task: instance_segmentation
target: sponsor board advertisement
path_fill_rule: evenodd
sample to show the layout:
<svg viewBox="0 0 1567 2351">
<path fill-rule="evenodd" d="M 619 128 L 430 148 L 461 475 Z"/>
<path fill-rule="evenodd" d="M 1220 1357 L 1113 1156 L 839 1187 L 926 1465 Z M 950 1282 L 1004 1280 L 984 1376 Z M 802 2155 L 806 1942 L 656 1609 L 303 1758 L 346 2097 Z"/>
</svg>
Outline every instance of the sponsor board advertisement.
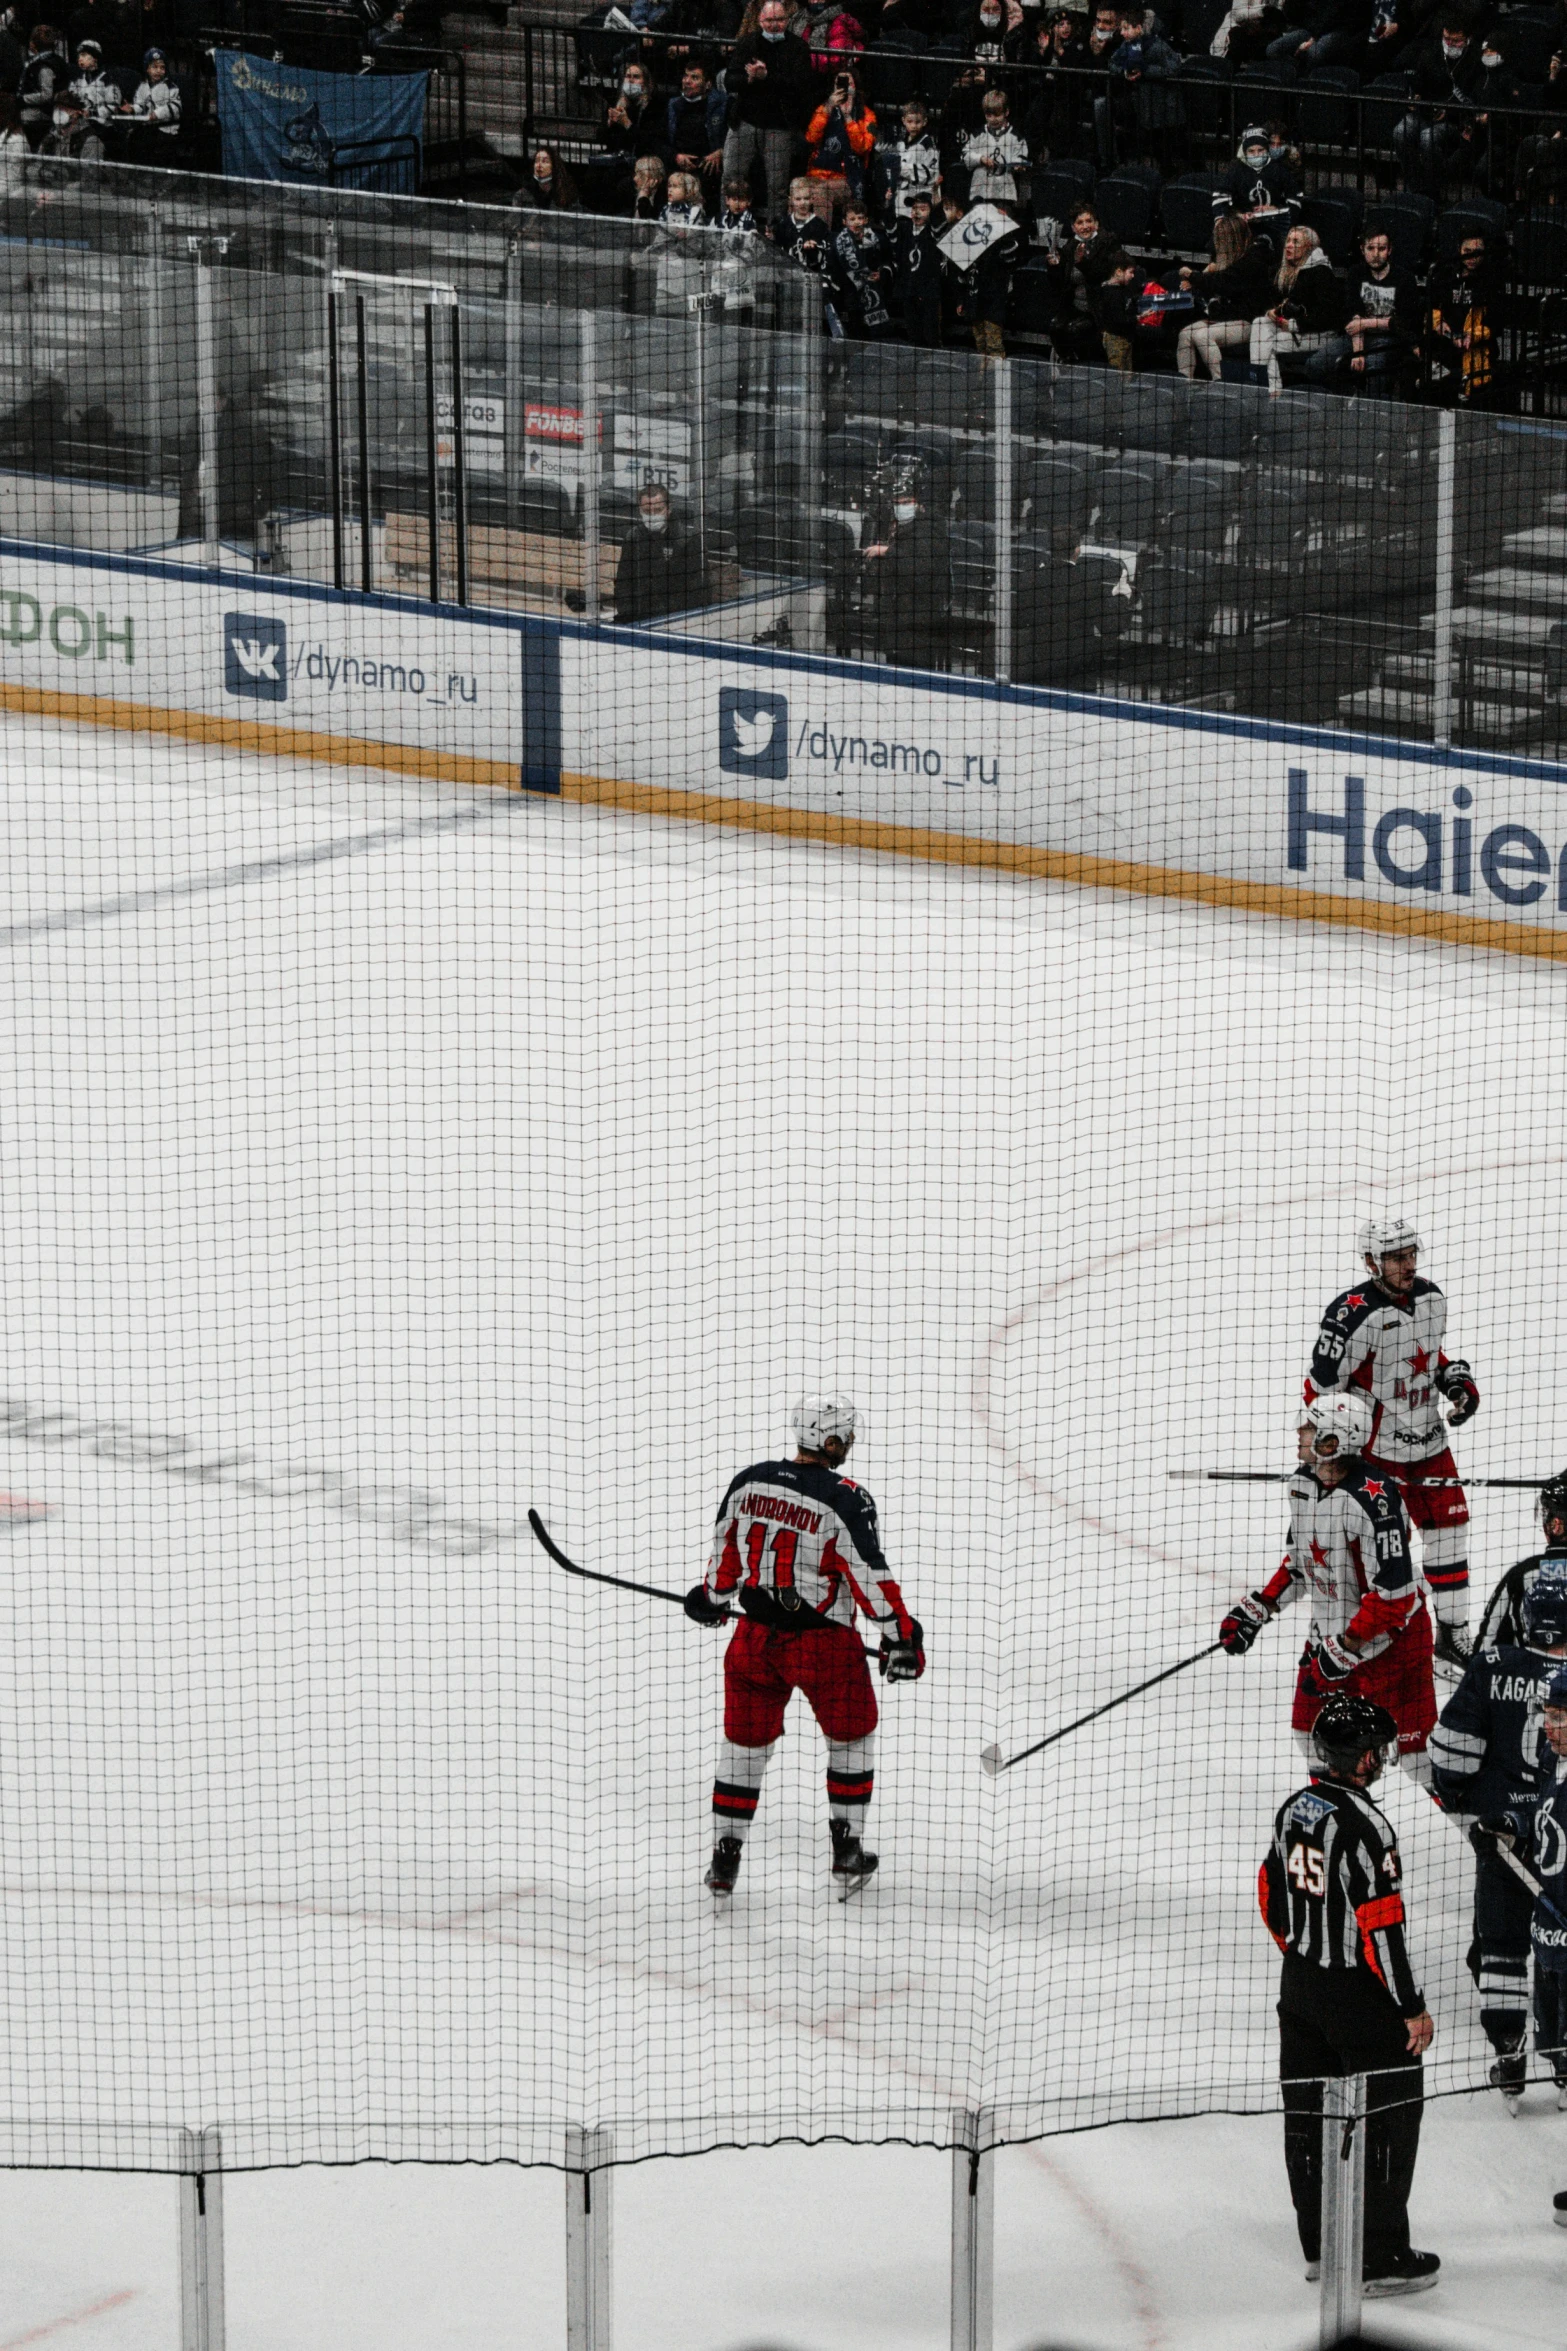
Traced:
<svg viewBox="0 0 1567 2351">
<path fill-rule="evenodd" d="M 510 616 L 476 619 L 396 599 L 351 597 L 299 583 L 0 547 L 0 686 L 12 707 L 49 708 L 94 698 L 115 715 L 125 704 L 189 718 L 188 734 L 230 732 L 240 723 L 278 729 L 280 750 L 337 753 L 350 744 L 415 755 L 401 764 L 456 780 L 515 784 L 558 776 L 558 666 L 554 631 Z"/>
<path fill-rule="evenodd" d="M 1315 911 L 1389 927 L 1567 953 L 1567 770 L 1201 715 L 866 669 L 847 663 L 429 605 L 131 559 L 0 544 L 0 703 L 169 731 L 446 777 L 805 832 L 845 843 L 1296 914 Z"/>
<path fill-rule="evenodd" d="M 1083 878 L 1114 882 L 1124 866 L 1128 886 L 1160 890 L 1185 873 L 1272 893 L 1277 912 L 1300 893 L 1397 907 L 1409 927 L 1457 933 L 1469 922 L 1559 927 L 1567 944 L 1567 773 L 1539 763 L 1496 761 L 1302 730 L 968 683 L 955 689 L 843 664 L 719 651 L 681 656 L 616 640 L 612 658 L 586 637 L 564 649 L 568 705 L 577 715 L 563 764 L 587 774 L 833 814 L 872 827 L 912 828 L 1079 861 Z"/>
</svg>

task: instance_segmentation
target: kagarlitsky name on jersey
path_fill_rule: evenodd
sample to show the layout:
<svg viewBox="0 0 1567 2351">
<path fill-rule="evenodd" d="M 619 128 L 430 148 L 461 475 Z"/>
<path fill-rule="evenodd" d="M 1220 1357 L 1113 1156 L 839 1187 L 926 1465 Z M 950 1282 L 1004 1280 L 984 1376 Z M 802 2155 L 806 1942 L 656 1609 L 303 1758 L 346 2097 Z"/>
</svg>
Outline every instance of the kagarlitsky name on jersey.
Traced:
<svg viewBox="0 0 1567 2351">
<path fill-rule="evenodd" d="M 1423 808 L 1400 804 L 1375 813 L 1368 808 L 1365 778 L 1346 773 L 1335 785 L 1303 768 L 1289 768 L 1287 790 L 1287 861 L 1289 869 L 1320 879 L 1384 882 L 1396 890 L 1472 898 L 1486 896 L 1508 909 L 1530 908 L 1552 897 L 1548 911 L 1567 914 L 1567 837 L 1556 837 L 1560 820 L 1551 825 L 1549 838 L 1532 824 L 1505 817 L 1495 821 L 1477 808 L 1474 786 L 1441 778 L 1442 806 Z M 1488 794 L 1502 796 L 1506 779 L 1484 782 Z M 1529 786 L 1532 814 L 1539 809 L 1540 787 Z"/>
</svg>

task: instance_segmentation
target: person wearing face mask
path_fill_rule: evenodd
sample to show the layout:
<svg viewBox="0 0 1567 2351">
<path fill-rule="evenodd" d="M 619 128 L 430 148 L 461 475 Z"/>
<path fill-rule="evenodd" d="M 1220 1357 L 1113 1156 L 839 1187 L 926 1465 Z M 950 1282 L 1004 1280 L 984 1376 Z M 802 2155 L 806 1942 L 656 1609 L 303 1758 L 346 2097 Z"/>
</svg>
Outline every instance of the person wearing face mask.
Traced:
<svg viewBox="0 0 1567 2351">
<path fill-rule="evenodd" d="M 562 212 L 581 212 L 583 205 L 574 177 L 561 161 L 558 153 L 552 146 L 540 145 L 533 152 L 525 178 L 514 194 L 513 203 L 519 207 Z"/>
<path fill-rule="evenodd" d="M 651 151 L 653 144 L 651 123 L 643 127 L 650 101 L 650 93 L 646 69 L 638 63 L 629 63 L 623 69 L 619 85 L 608 104 L 601 132 L 602 143 L 609 152 L 629 165 L 640 154 Z"/>
<path fill-rule="evenodd" d="M 1509 119 L 1509 111 L 1520 106 L 1521 86 L 1505 52 L 1505 35 L 1489 27 L 1479 40 L 1481 72 L 1475 98 L 1479 110 L 1474 119 L 1474 136 L 1471 165 L 1476 184 L 1496 201 L 1509 202 L 1515 174 L 1519 125 Z"/>
<path fill-rule="evenodd" d="M 684 517 L 675 515 L 668 489 L 659 484 L 649 484 L 639 494 L 637 518 L 625 536 L 618 561 L 614 594 L 615 620 L 620 624 L 647 622 L 702 606 L 707 600 L 705 574 L 696 534 Z"/>
<path fill-rule="evenodd" d="M 798 144 L 815 104 L 811 55 L 803 40 L 789 30 L 789 16 L 782 0 L 763 0 L 754 34 L 741 36 L 732 50 L 728 72 L 730 115 L 723 156 L 722 177 L 750 179 L 754 168 L 760 163 L 767 209 L 782 209 Z"/>
<path fill-rule="evenodd" d="M 973 58 L 991 65 L 1000 65 L 1004 60 L 1007 37 L 1011 28 L 1006 0 L 978 0 L 962 36 L 965 46 Z"/>
<path fill-rule="evenodd" d="M 1268 239 L 1277 253 L 1292 221 L 1298 216 L 1303 194 L 1303 177 L 1298 156 L 1285 147 L 1275 151 L 1266 128 L 1258 123 L 1245 128 L 1240 139 L 1236 160 L 1212 198 L 1215 219 L 1230 212 L 1247 221 L 1254 236 Z"/>
<path fill-rule="evenodd" d="M 1441 15 L 1436 31 L 1412 51 L 1404 63 L 1411 72 L 1414 107 L 1394 126 L 1393 147 L 1410 188 L 1435 197 L 1447 179 L 1461 171 L 1474 141 L 1474 114 L 1483 73 L 1481 46 L 1461 17 L 1448 10 Z"/>
<path fill-rule="evenodd" d="M 665 145 L 675 168 L 699 174 L 706 189 L 716 183 L 721 170 L 728 102 L 726 95 L 714 87 L 705 64 L 693 60 L 683 67 L 680 92 L 666 102 Z"/>
<path fill-rule="evenodd" d="M 950 545 L 947 533 L 928 511 L 919 480 L 910 472 L 893 483 L 890 526 L 863 550 L 863 588 L 872 648 L 898 666 L 943 670 L 949 665 Z"/>
</svg>

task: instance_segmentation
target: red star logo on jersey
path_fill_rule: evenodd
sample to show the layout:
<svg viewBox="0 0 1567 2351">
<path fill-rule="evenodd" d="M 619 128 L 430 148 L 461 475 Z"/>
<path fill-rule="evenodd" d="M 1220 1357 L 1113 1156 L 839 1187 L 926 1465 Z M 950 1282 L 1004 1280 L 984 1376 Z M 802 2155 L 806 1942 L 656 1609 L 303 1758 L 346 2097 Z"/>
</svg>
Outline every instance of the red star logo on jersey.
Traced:
<svg viewBox="0 0 1567 2351">
<path fill-rule="evenodd" d="M 1328 1563 L 1328 1556 L 1325 1548 L 1317 1539 L 1312 1539 L 1310 1543 L 1310 1549 L 1313 1561 L 1316 1566 L 1326 1569 Z"/>
<path fill-rule="evenodd" d="M 1365 1494 L 1369 1497 L 1377 1499 L 1383 1498 L 1386 1489 L 1381 1481 L 1367 1479 L 1364 1488 Z"/>
<path fill-rule="evenodd" d="M 1345 1304 L 1351 1308 L 1359 1308 L 1365 1301 L 1364 1294 L 1351 1293 L 1346 1296 Z"/>
<path fill-rule="evenodd" d="M 1431 1352 L 1418 1347 L 1407 1360 L 1411 1372 L 1417 1377 L 1423 1375 L 1428 1371 L 1431 1360 Z"/>
</svg>

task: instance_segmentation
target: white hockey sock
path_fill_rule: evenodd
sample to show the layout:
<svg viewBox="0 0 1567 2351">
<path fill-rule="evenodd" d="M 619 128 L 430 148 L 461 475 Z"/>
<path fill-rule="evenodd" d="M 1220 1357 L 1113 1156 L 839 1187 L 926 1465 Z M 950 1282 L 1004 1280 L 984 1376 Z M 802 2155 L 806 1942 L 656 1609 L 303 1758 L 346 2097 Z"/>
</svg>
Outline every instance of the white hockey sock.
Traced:
<svg viewBox="0 0 1567 2351">
<path fill-rule="evenodd" d="M 762 1783 L 775 1742 L 758 1747 L 742 1747 L 726 1739 L 722 1742 L 713 1793 L 713 1810 L 718 1833 L 744 1843 L 757 1808 Z"/>
<path fill-rule="evenodd" d="M 828 1742 L 827 1790 L 831 1820 L 852 1826 L 857 1833 L 863 1828 L 873 1789 L 875 1736 L 874 1731 L 860 1740 L 846 1743 Z"/>
</svg>

